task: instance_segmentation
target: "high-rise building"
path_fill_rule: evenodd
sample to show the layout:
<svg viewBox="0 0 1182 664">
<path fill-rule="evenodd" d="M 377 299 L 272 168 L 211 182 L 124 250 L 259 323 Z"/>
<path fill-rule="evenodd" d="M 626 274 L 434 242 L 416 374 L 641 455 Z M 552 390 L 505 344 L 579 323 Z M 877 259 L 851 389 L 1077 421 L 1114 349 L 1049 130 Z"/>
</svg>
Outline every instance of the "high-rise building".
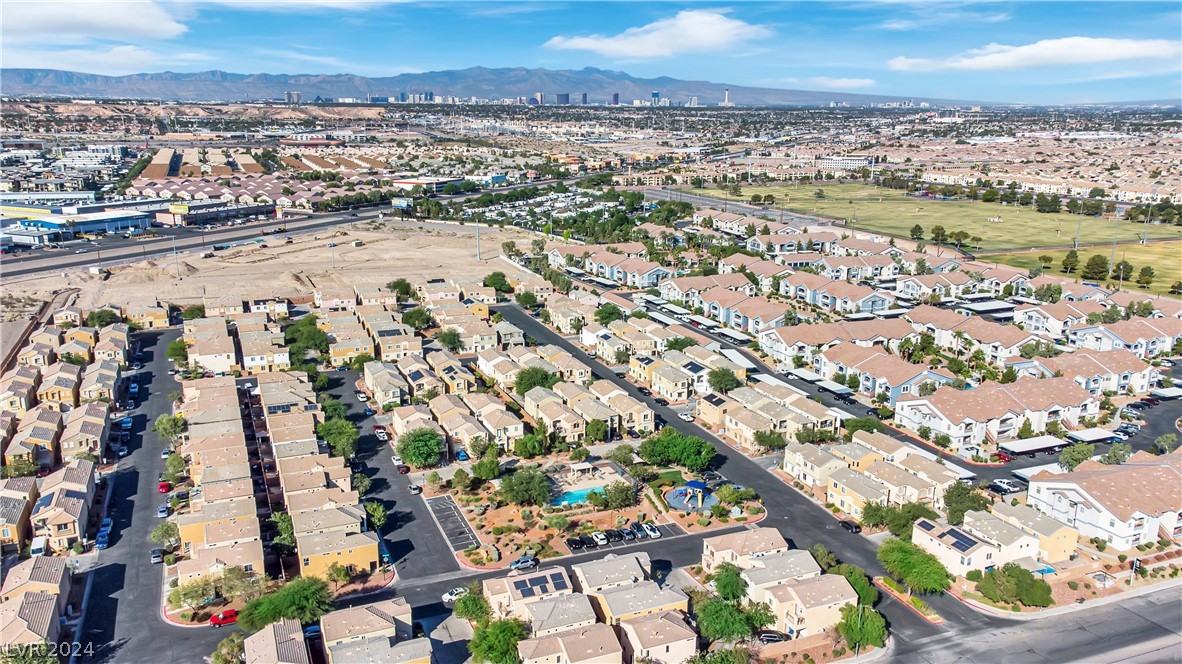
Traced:
<svg viewBox="0 0 1182 664">
<path fill-rule="evenodd" d="M 301 93 L 298 91 L 287 91 L 284 95 L 284 99 L 285 103 L 290 104 L 299 104 L 301 100 Z"/>
<path fill-rule="evenodd" d="M 724 97 L 723 101 L 719 105 L 722 107 L 732 107 L 733 105 L 729 98 L 729 88 L 724 88 Z"/>
<path fill-rule="evenodd" d="M 620 97 L 619 93 L 613 93 L 612 98 L 612 102 L 611 102 L 613 106 L 618 106 Z"/>
<path fill-rule="evenodd" d="M 660 95 L 659 91 L 654 90 L 651 94 L 651 101 L 653 106 L 659 105 Z"/>
<path fill-rule="evenodd" d="M 537 92 L 534 96 L 535 103 L 539 105 L 543 105 L 545 96 L 543 92 Z"/>
<path fill-rule="evenodd" d="M 570 97 L 569 93 L 557 93 L 555 96 L 555 103 L 558 105 L 570 105 Z"/>
<path fill-rule="evenodd" d="M 435 100 L 435 95 L 433 91 L 427 91 L 425 94 L 425 100 L 429 103 L 433 103 Z"/>
<path fill-rule="evenodd" d="M 698 107 L 698 96 L 691 96 L 687 104 L 687 107 Z"/>
<path fill-rule="evenodd" d="M 583 105 L 587 105 L 588 103 L 588 93 L 585 92 L 581 94 L 581 104 Z"/>
</svg>

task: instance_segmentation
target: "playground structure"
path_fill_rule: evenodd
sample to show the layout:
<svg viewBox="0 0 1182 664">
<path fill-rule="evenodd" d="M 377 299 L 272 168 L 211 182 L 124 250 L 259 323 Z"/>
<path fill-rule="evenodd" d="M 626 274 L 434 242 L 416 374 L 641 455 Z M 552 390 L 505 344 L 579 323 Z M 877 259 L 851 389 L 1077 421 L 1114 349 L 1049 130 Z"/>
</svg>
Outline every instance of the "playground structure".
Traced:
<svg viewBox="0 0 1182 664">
<path fill-rule="evenodd" d="M 689 481 L 685 485 L 669 489 L 665 494 L 665 499 L 670 508 L 681 511 L 706 512 L 711 510 L 714 505 L 718 504 L 718 500 L 709 489 L 705 483 L 698 481 Z"/>
</svg>

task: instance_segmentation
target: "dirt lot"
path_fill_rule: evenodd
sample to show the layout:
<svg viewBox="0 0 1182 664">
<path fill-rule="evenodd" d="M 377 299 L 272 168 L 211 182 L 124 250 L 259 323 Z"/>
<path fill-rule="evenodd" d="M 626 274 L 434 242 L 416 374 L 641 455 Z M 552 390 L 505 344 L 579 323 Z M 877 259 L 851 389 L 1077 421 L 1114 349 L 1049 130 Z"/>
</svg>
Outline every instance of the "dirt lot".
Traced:
<svg viewBox="0 0 1182 664">
<path fill-rule="evenodd" d="M 285 245 L 280 237 L 268 237 L 269 248 L 235 247 L 203 260 L 198 253 L 181 254 L 176 262 L 169 257 L 110 268 L 110 276 L 106 280 L 82 270 L 69 271 L 64 281 L 59 273 L 6 281 L 0 288 L 3 297 L 48 299 L 52 291 L 68 286 L 81 290 L 75 304 L 85 310 L 106 303 L 120 304 L 149 296 L 180 305 L 200 303 L 202 297 L 234 294 L 309 295 L 316 289 L 381 285 L 401 276 L 412 281 L 434 277 L 481 277 L 497 269 L 511 275 L 514 267 L 498 258 L 502 241 L 516 240 L 519 246 L 528 246 L 531 236 L 512 230 L 482 229 L 482 262 L 475 259 L 475 239 L 471 227 L 459 227 L 455 230 L 407 229 L 369 224 L 363 229 L 357 225 L 305 235 L 295 235 L 293 244 Z M 353 240 L 362 240 L 364 246 L 352 247 Z"/>
</svg>

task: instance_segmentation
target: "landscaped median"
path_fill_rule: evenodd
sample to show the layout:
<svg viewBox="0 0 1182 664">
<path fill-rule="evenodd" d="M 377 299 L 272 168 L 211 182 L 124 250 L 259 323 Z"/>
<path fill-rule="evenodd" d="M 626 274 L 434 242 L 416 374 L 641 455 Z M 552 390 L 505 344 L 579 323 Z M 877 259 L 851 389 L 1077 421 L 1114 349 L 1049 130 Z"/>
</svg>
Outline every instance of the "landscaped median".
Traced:
<svg viewBox="0 0 1182 664">
<path fill-rule="evenodd" d="M 894 597 L 924 619 L 933 624 L 943 625 L 944 619 L 920 598 L 909 594 L 902 586 L 889 577 L 874 577 L 873 582 L 884 592 Z"/>
</svg>

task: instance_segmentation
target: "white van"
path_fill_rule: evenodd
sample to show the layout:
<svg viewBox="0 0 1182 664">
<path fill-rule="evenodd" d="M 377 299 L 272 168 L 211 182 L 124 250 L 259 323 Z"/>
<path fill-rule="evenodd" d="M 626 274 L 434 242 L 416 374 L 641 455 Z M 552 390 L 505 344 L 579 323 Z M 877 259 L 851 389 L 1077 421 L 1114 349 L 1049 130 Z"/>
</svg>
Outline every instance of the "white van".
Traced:
<svg viewBox="0 0 1182 664">
<path fill-rule="evenodd" d="M 48 538 L 45 536 L 38 536 L 33 539 L 31 544 L 30 553 L 31 556 L 40 556 L 49 553 L 48 544 Z"/>
</svg>

